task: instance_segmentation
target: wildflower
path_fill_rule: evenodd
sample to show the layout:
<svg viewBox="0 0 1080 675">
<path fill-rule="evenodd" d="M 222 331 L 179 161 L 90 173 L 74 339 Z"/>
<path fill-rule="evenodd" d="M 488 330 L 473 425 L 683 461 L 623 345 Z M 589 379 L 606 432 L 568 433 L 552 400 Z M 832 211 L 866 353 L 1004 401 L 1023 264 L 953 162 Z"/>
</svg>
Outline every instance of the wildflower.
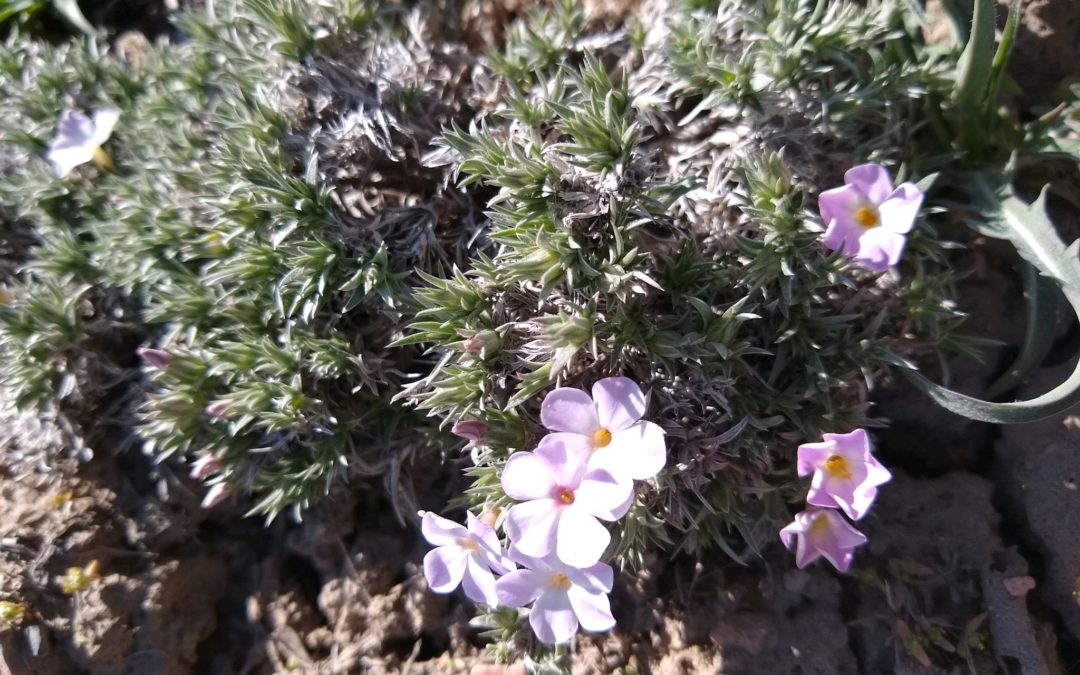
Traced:
<svg viewBox="0 0 1080 675">
<path fill-rule="evenodd" d="M 520 551 L 528 556 L 545 557 L 554 551 L 562 562 L 578 567 L 586 567 L 597 562 L 610 541 L 610 534 L 598 519 L 613 521 L 623 517 L 632 501 L 633 485 L 616 479 L 606 468 L 588 466 L 582 458 L 553 435 L 548 435 L 534 452 L 519 452 L 512 455 L 503 469 L 501 480 L 503 489 L 508 496 L 522 502 L 511 507 L 507 515 L 505 527 L 511 539 Z"/>
<path fill-rule="evenodd" d="M 191 469 L 190 474 L 192 478 L 201 480 L 207 478 L 220 471 L 223 465 L 221 461 L 215 454 L 211 453 L 203 456 L 194 462 Z"/>
<path fill-rule="evenodd" d="M 10 624 L 14 624 L 19 622 L 26 616 L 28 608 L 25 602 L 0 601 L 0 623 Z"/>
<path fill-rule="evenodd" d="M 173 356 L 167 352 L 158 349 L 143 347 L 137 350 L 138 355 L 145 365 L 156 370 L 164 370 L 173 362 Z"/>
<path fill-rule="evenodd" d="M 56 135 L 50 143 L 45 157 L 52 165 L 56 176 L 62 178 L 68 175 L 76 166 L 92 161 L 102 170 L 110 170 L 113 166 L 111 158 L 100 146 L 109 138 L 119 116 L 119 112 L 112 109 L 104 109 L 94 112 L 92 120 L 81 112 L 66 109 L 62 114 L 57 127 Z"/>
<path fill-rule="evenodd" d="M 496 583 L 496 592 L 501 603 L 513 607 L 523 607 L 532 602 L 529 619 L 535 635 L 545 644 L 556 644 L 568 642 L 580 626 L 589 631 L 598 632 L 610 630 L 615 624 L 607 594 L 612 590 L 613 569 L 604 563 L 596 563 L 583 569 L 567 565 L 554 556 L 539 558 L 530 557 L 511 547 L 509 556 L 525 567 L 502 576 Z"/>
<path fill-rule="evenodd" d="M 230 485 L 224 482 L 219 482 L 210 487 L 201 503 L 202 509 L 210 509 L 218 505 L 227 499 L 231 495 L 233 491 Z"/>
<path fill-rule="evenodd" d="M 93 560 L 83 568 L 77 567 L 69 567 L 60 581 L 63 592 L 67 594 L 72 594 L 87 589 L 91 583 L 100 579 L 100 565 L 97 560 Z"/>
<path fill-rule="evenodd" d="M 477 420 L 460 420 L 454 424 L 450 432 L 459 437 L 474 443 L 480 441 L 484 436 L 487 430 L 487 426 L 483 421 Z"/>
<path fill-rule="evenodd" d="M 864 164 L 850 168 L 845 174 L 845 186 L 825 191 L 819 196 L 819 208 L 822 220 L 827 226 L 822 243 L 830 250 L 840 249 L 871 271 L 882 272 L 898 262 L 906 242 L 906 234 L 911 230 L 924 197 L 923 193 L 912 183 L 904 183 L 894 188 L 890 174 L 883 166 L 876 164 Z"/>
<path fill-rule="evenodd" d="M 654 476 L 662 469 L 666 461 L 666 447 L 663 430 L 656 424 L 642 420 L 646 407 L 645 396 L 637 384 L 624 376 L 598 380 L 592 388 L 592 397 L 582 390 L 570 388 L 555 389 L 544 399 L 541 410 L 541 420 L 545 427 L 555 432 L 548 437 L 555 437 L 593 466 L 606 468 L 619 478 L 645 480 Z"/>
<path fill-rule="evenodd" d="M 431 589 L 438 593 L 449 593 L 462 584 L 467 597 L 475 602 L 481 602 L 494 607 L 498 605 L 494 572 L 504 574 L 516 568 L 515 564 L 503 555 L 498 536 L 492 528 L 471 513 L 467 513 L 467 528 L 430 512 L 421 511 L 422 531 L 427 541 L 437 547 L 428 553 L 424 559 L 425 576 Z"/>
<path fill-rule="evenodd" d="M 801 444 L 798 449 L 797 469 L 799 476 L 804 477 L 812 473 L 813 477 L 806 501 L 812 506 L 840 508 L 851 518 L 858 521 L 866 514 L 877 495 L 877 488 L 891 479 L 891 474 L 871 453 L 870 438 L 864 429 L 857 429 L 847 434 L 823 434 L 824 442 Z"/>
<path fill-rule="evenodd" d="M 794 521 L 780 530 L 780 537 L 785 546 L 791 548 L 793 539 L 797 539 L 796 554 L 796 565 L 800 568 L 804 568 L 822 555 L 841 572 L 847 572 L 851 565 L 854 549 L 866 543 L 866 537 L 849 523 L 836 510 L 812 508 L 796 514 Z"/>
</svg>

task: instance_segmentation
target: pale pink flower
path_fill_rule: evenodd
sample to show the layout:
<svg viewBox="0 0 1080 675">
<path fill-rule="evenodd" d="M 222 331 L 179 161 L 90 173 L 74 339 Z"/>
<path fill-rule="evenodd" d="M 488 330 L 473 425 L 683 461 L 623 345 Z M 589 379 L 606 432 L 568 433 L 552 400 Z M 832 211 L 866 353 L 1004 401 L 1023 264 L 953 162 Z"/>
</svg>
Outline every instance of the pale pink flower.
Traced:
<svg viewBox="0 0 1080 675">
<path fill-rule="evenodd" d="M 227 499 L 231 495 L 233 491 L 230 485 L 225 482 L 220 482 L 211 486 L 202 500 L 201 507 L 204 509 L 210 509 L 218 505 Z"/>
<path fill-rule="evenodd" d="M 210 453 L 193 462 L 191 466 L 190 476 L 195 479 L 205 479 L 220 471 L 223 465 L 220 459 L 214 454 Z"/>
<path fill-rule="evenodd" d="M 545 427 L 553 431 L 547 438 L 556 438 L 593 466 L 606 468 L 620 480 L 628 479 L 645 480 L 655 476 L 666 464 L 666 446 L 663 430 L 656 424 L 641 420 L 646 410 L 645 396 L 638 385 L 627 377 L 613 377 L 599 380 L 592 388 L 592 397 L 582 390 L 571 388 L 558 388 L 548 394 L 541 406 L 541 420 Z"/>
<path fill-rule="evenodd" d="M 598 519 L 613 521 L 622 517 L 629 508 L 633 494 L 632 482 L 618 480 L 605 468 L 587 465 L 583 459 L 553 435 L 546 436 L 534 452 L 513 453 L 503 468 L 501 479 L 503 490 L 508 496 L 522 502 L 510 507 L 504 527 L 511 540 L 523 554 L 539 558 L 546 557 L 554 551 L 564 563 L 577 567 L 586 567 L 597 562 L 610 541 L 610 534 Z"/>
<path fill-rule="evenodd" d="M 109 138 L 114 127 L 119 118 L 119 112 L 112 109 L 102 109 L 93 113 L 92 119 L 80 112 L 66 109 L 62 114 L 57 126 L 56 135 L 50 143 L 45 158 L 52 164 L 55 175 L 61 178 L 66 176 L 77 166 L 95 160 L 102 164 L 102 168 L 110 168 L 111 162 L 100 147 Z"/>
<path fill-rule="evenodd" d="M 498 605 L 493 572 L 503 574 L 515 568 L 515 564 L 504 556 L 498 536 L 494 530 L 471 513 L 467 512 L 467 528 L 433 513 L 421 511 L 422 533 L 428 542 L 437 546 L 424 557 L 424 572 L 430 588 L 437 593 L 449 593 L 461 585 L 469 599 L 492 606 Z"/>
<path fill-rule="evenodd" d="M 906 234 L 911 230 L 925 195 L 912 183 L 904 183 L 894 188 L 890 174 L 886 168 L 878 164 L 864 164 L 850 168 L 845 174 L 845 186 L 822 192 L 819 198 L 819 208 L 822 220 L 827 227 L 822 243 L 830 250 L 840 249 L 871 271 L 884 272 L 899 261 L 906 242 Z"/>
<path fill-rule="evenodd" d="M 542 558 L 529 557 L 512 547 L 509 556 L 525 567 L 504 575 L 496 583 L 496 592 L 501 604 L 512 607 L 523 607 L 532 604 L 528 619 L 538 639 L 547 644 L 567 643 L 577 631 L 579 625 L 588 631 L 599 632 L 610 630 L 616 623 L 611 611 L 608 596 L 613 584 L 613 569 L 604 563 L 597 563 L 582 569 L 567 565 L 554 556 Z"/>
<path fill-rule="evenodd" d="M 785 546 L 791 549 L 793 540 L 797 540 L 796 549 L 796 566 L 803 568 L 823 556 L 841 572 L 847 572 L 850 568 L 855 548 L 866 543 L 868 539 L 850 524 L 836 510 L 812 508 L 796 514 L 794 521 L 779 531 L 780 537 Z"/>
<path fill-rule="evenodd" d="M 891 479 L 891 474 L 871 453 L 870 438 L 864 429 L 857 429 L 847 434 L 824 433 L 824 442 L 801 444 L 798 449 L 797 471 L 802 478 L 813 473 L 811 486 L 806 499 L 807 503 L 814 506 L 841 508 L 851 519 L 858 520 L 866 514 L 877 495 L 878 487 Z"/>
<path fill-rule="evenodd" d="M 461 420 L 455 423 L 451 429 L 451 433 L 470 442 L 475 443 L 481 440 L 487 432 L 487 425 L 481 420 Z"/>
</svg>

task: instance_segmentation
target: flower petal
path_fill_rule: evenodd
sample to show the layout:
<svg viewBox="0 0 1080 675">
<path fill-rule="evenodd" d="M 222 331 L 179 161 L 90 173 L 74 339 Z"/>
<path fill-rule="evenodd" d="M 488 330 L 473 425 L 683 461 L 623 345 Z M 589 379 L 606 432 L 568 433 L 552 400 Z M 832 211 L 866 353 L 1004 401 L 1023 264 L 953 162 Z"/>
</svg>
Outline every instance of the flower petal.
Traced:
<svg viewBox="0 0 1080 675">
<path fill-rule="evenodd" d="M 567 594 L 560 591 L 549 591 L 542 594 L 537 600 L 530 612 L 530 623 L 537 637 L 546 644 L 558 644 L 567 642 L 575 635 L 579 624 Z"/>
<path fill-rule="evenodd" d="M 567 592 L 568 598 L 582 628 L 589 631 L 600 632 L 609 630 L 615 626 L 615 620 L 611 612 L 610 602 L 607 594 L 602 592 L 590 592 L 578 586 L 572 586 Z"/>
<path fill-rule="evenodd" d="M 592 398 L 595 404 L 600 425 L 610 431 L 615 432 L 628 428 L 644 416 L 646 408 L 645 396 L 638 384 L 629 378 L 621 377 L 603 378 L 595 383 L 592 389 Z"/>
<path fill-rule="evenodd" d="M 877 227 L 865 232 L 859 241 L 859 249 L 855 257 L 859 263 L 871 271 L 876 272 L 884 272 L 899 262 L 906 242 L 904 235 L 895 233 L 881 227 Z"/>
<path fill-rule="evenodd" d="M 455 546 L 443 546 L 432 550 L 426 554 L 423 562 L 425 577 L 431 590 L 438 593 L 450 593 L 461 583 L 469 556 L 462 548 Z"/>
<path fill-rule="evenodd" d="M 538 597 L 546 586 L 548 579 L 548 574 L 529 569 L 520 569 L 508 573 L 497 580 L 495 586 L 498 601 L 503 605 L 511 607 L 524 607 Z"/>
<path fill-rule="evenodd" d="M 566 567 L 563 571 L 575 586 L 579 586 L 591 592 L 603 592 L 608 593 L 612 590 L 614 577 L 612 566 L 599 562 L 594 565 L 582 568 L 574 568 Z"/>
<path fill-rule="evenodd" d="M 437 546 L 457 545 L 458 538 L 470 538 L 468 530 L 460 524 L 433 513 L 421 511 L 420 514 L 422 519 L 421 528 L 423 535 L 430 544 Z"/>
<path fill-rule="evenodd" d="M 496 591 L 495 578 L 491 572 L 479 564 L 473 556 L 469 556 L 462 582 L 462 586 L 466 596 L 474 602 L 486 604 L 492 607 L 498 606 L 499 602 Z"/>
<path fill-rule="evenodd" d="M 571 449 L 562 442 L 561 438 L 572 434 L 550 434 L 542 439 L 534 453 L 546 466 L 556 486 L 572 489 L 576 489 L 585 473 L 587 466 L 577 451 Z"/>
<path fill-rule="evenodd" d="M 882 227 L 892 232 L 903 234 L 910 232 L 916 219 L 925 195 L 912 183 L 903 183 L 895 189 L 885 202 L 879 206 Z"/>
<path fill-rule="evenodd" d="M 512 454 L 504 466 L 501 477 L 501 484 L 504 491 L 511 498 L 522 501 L 527 500 L 549 498 L 558 486 L 547 463 L 533 452 L 517 452 Z"/>
<path fill-rule="evenodd" d="M 557 529 L 556 553 L 560 561 L 567 565 L 580 568 L 590 566 L 597 563 L 610 542 L 610 534 L 604 526 L 584 508 L 575 504 L 562 510 Z"/>
<path fill-rule="evenodd" d="M 640 422 L 631 427 L 615 433 L 609 445 L 594 452 L 590 460 L 590 467 L 606 469 L 617 477 L 644 480 L 654 477 L 666 464 L 667 454 L 665 436 L 662 428 L 651 422 Z"/>
<path fill-rule="evenodd" d="M 537 449 L 541 446 L 551 443 L 561 443 L 578 457 L 582 463 L 587 463 L 594 450 L 593 443 L 591 437 L 569 432 L 551 432 L 544 436 L 539 443 Z"/>
<path fill-rule="evenodd" d="M 66 177 L 76 167 L 91 161 L 93 154 L 93 149 L 80 145 L 75 146 L 54 146 L 47 151 L 45 156 L 52 166 L 54 174 L 59 178 Z"/>
<path fill-rule="evenodd" d="M 550 392 L 545 398 L 541 407 L 541 420 L 543 425 L 550 430 L 576 433 L 590 437 L 600 427 L 595 404 L 588 394 L 581 390 L 572 388 L 559 388 Z"/>
<path fill-rule="evenodd" d="M 109 138 L 118 120 L 120 115 L 119 111 L 109 108 L 96 111 L 93 116 L 93 123 L 94 129 L 92 141 L 95 146 L 99 146 L 105 143 Z"/>
<path fill-rule="evenodd" d="M 506 532 L 519 550 L 527 556 L 543 557 L 551 553 L 555 546 L 557 529 L 561 513 L 553 499 L 538 499 L 517 504 L 509 510 L 505 523 Z"/>
<path fill-rule="evenodd" d="M 835 443 L 827 440 L 825 442 L 815 443 L 805 443 L 798 446 L 797 455 L 797 472 L 800 477 L 804 477 L 815 472 L 835 450 Z"/>
<path fill-rule="evenodd" d="M 633 480 L 618 480 L 603 468 L 591 468 L 585 475 L 575 493 L 575 506 L 580 506 L 599 518 L 610 521 L 618 520 L 624 515 L 632 502 L 633 490 Z"/>
<path fill-rule="evenodd" d="M 867 199 L 862 192 L 850 185 L 821 192 L 819 196 L 819 210 L 826 229 L 822 241 L 824 246 L 830 250 L 842 249 L 846 255 L 854 255 L 858 249 L 858 240 L 864 230 L 854 217 L 856 209 Z"/>
<path fill-rule="evenodd" d="M 870 202 L 875 206 L 883 203 L 893 191 L 893 185 L 892 178 L 889 172 L 884 166 L 874 163 L 868 163 L 853 167 L 847 170 L 844 177 L 846 184 L 856 187 L 869 198 Z"/>
</svg>

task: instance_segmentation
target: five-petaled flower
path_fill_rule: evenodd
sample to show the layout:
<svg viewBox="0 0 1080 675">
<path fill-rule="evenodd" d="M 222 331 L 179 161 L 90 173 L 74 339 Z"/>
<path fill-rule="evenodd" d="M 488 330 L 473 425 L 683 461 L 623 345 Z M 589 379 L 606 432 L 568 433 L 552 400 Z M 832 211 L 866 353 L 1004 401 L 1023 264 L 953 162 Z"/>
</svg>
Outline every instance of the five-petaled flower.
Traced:
<svg viewBox="0 0 1080 675">
<path fill-rule="evenodd" d="M 877 164 L 863 164 L 850 168 L 845 174 L 845 186 L 822 192 L 819 198 L 819 208 L 821 217 L 827 228 L 822 242 L 831 250 L 840 249 L 871 271 L 883 272 L 898 262 L 906 242 L 906 235 L 912 228 L 925 195 L 913 183 L 904 183 L 894 188 L 891 176 L 886 168 Z"/>
<path fill-rule="evenodd" d="M 610 534 L 598 520 L 616 521 L 628 511 L 633 497 L 633 483 L 617 480 L 606 467 L 593 467 L 555 435 L 547 435 L 534 452 L 518 452 L 513 454 L 504 466 L 501 478 L 502 489 L 508 496 L 521 502 L 510 507 L 504 526 L 512 542 L 525 555 L 542 558 L 554 552 L 563 563 L 577 567 L 587 567 L 597 562 L 610 541 Z"/>
<path fill-rule="evenodd" d="M 449 593 L 461 585 L 470 600 L 496 606 L 498 602 L 493 572 L 504 574 L 515 568 L 515 564 L 503 555 L 498 535 L 491 527 L 474 516 L 471 512 L 467 513 L 467 528 L 433 513 L 421 511 L 422 532 L 427 541 L 437 547 L 426 554 L 423 563 L 425 576 L 431 589 L 439 593 Z"/>
<path fill-rule="evenodd" d="M 545 427 L 553 431 L 544 440 L 557 439 L 578 455 L 591 466 L 606 469 L 620 480 L 645 480 L 654 476 L 663 468 L 666 461 L 666 447 L 663 430 L 656 424 L 642 420 L 646 407 L 645 397 L 638 385 L 628 378 L 613 377 L 599 380 L 592 388 L 592 397 L 582 390 L 571 388 L 558 388 L 549 393 L 541 405 L 541 420 Z"/>
<path fill-rule="evenodd" d="M 113 109 L 102 109 L 94 112 L 92 119 L 80 112 L 66 109 L 62 114 L 58 123 L 56 134 L 50 143 L 45 158 L 51 163 L 56 176 L 62 178 L 66 176 L 77 166 L 92 161 L 102 170 L 112 169 L 112 161 L 101 147 L 110 136 L 115 125 L 119 118 L 119 112 Z"/>
<path fill-rule="evenodd" d="M 794 521 L 779 531 L 780 537 L 785 546 L 791 548 L 793 540 L 797 540 L 796 547 L 796 566 L 802 569 L 823 556 L 841 572 L 847 572 L 850 568 L 855 548 L 866 543 L 868 539 L 843 518 L 836 510 L 812 508 L 796 514 Z"/>
<path fill-rule="evenodd" d="M 852 519 L 859 520 L 867 513 L 877 494 L 877 487 L 891 480 L 891 474 L 871 453 L 870 438 L 864 429 L 857 429 L 847 434 L 824 433 L 824 442 L 802 444 L 798 447 L 797 468 L 800 477 L 814 474 L 806 500 L 807 504 L 822 507 L 840 508 Z"/>
<path fill-rule="evenodd" d="M 501 604 L 512 607 L 523 607 L 533 602 L 529 615 L 529 621 L 537 637 L 546 644 L 556 644 L 568 642 L 580 626 L 589 631 L 598 632 L 610 630 L 615 624 L 607 594 L 612 590 L 613 569 L 602 562 L 581 569 L 567 565 L 554 556 L 540 558 L 530 557 L 511 547 L 509 555 L 524 567 L 506 574 L 496 582 L 496 591 Z"/>
</svg>

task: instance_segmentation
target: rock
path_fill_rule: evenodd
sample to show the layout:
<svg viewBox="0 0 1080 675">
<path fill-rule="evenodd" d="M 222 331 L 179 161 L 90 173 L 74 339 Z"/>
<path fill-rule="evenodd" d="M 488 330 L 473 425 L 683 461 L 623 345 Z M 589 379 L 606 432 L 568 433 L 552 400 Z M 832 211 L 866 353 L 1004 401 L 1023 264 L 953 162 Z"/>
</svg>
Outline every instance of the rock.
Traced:
<svg viewBox="0 0 1080 675">
<path fill-rule="evenodd" d="M 1024 542 L 1039 552 L 1044 561 L 1043 576 L 1033 594 L 1055 609 L 1075 638 L 1080 640 L 1080 604 L 1077 599 L 1076 591 L 1080 576 L 1080 541 L 1075 534 L 1080 531 L 1080 492 L 1077 488 L 1080 477 L 1080 413 L 1074 408 L 1072 414 L 1066 413 L 1034 423 L 1005 427 L 995 449 L 995 474 L 1001 486 L 1008 512 L 1021 527 L 1017 529 Z M 1047 390 L 1064 380 L 1073 369 L 1071 363 L 1038 371 L 1021 391 L 1022 398 L 1029 398 Z"/>
</svg>

